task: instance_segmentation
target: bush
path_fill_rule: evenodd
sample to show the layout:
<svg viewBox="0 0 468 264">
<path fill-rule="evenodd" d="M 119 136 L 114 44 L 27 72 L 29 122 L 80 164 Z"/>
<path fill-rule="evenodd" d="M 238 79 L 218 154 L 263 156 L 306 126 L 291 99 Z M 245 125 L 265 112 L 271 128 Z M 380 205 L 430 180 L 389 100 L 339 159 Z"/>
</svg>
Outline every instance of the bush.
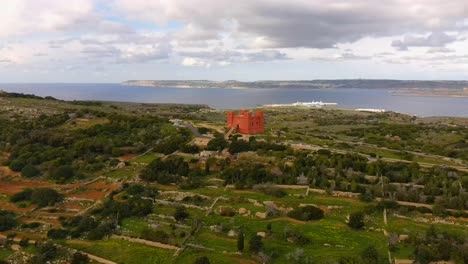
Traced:
<svg viewBox="0 0 468 264">
<path fill-rule="evenodd" d="M 111 234 L 113 230 L 113 225 L 109 223 L 104 223 L 102 224 L 101 224 L 96 228 L 92 230 L 88 233 L 88 239 L 93 240 L 100 240 L 107 236 Z"/>
<path fill-rule="evenodd" d="M 146 228 L 142 231 L 141 236 L 142 238 L 148 240 L 162 243 L 167 244 L 169 241 L 169 235 L 165 232 L 161 230 L 155 230 L 151 228 Z"/>
<path fill-rule="evenodd" d="M 38 205 L 39 207 L 50 206 L 54 205 L 54 204 L 63 200 L 63 195 L 62 195 L 53 189 L 47 188 L 38 188 L 40 189 L 35 189 L 31 195 L 31 202 Z"/>
<path fill-rule="evenodd" d="M 55 169 L 51 175 L 51 178 L 59 183 L 63 183 L 71 179 L 75 176 L 75 172 L 71 166 L 65 165 L 63 166 L 61 166 Z"/>
<path fill-rule="evenodd" d="M 221 135 L 209 141 L 206 148 L 208 150 L 220 151 L 227 147 L 228 146 L 228 142 L 226 141 L 222 135 Z"/>
<path fill-rule="evenodd" d="M 90 262 L 89 257 L 85 254 L 79 253 L 81 252 L 77 252 L 73 254 L 71 264 L 86 264 Z"/>
<path fill-rule="evenodd" d="M 23 248 L 26 248 L 29 244 L 29 240 L 28 238 L 24 238 L 19 241 L 19 245 Z"/>
<path fill-rule="evenodd" d="M 210 263 L 209 259 L 205 256 L 201 256 L 203 257 L 199 257 L 195 260 L 194 264 L 210 264 Z"/>
<path fill-rule="evenodd" d="M 249 248 L 251 252 L 256 254 L 256 253 L 260 252 L 263 248 L 263 244 L 261 236 L 255 235 L 251 237 L 249 241 Z"/>
<path fill-rule="evenodd" d="M 65 239 L 68 235 L 68 234 L 67 230 L 63 229 L 50 229 L 47 234 L 47 237 L 53 239 Z"/>
<path fill-rule="evenodd" d="M 13 195 L 10 199 L 11 202 L 29 201 L 34 204 L 36 204 L 40 207 L 49 206 L 54 205 L 54 204 L 63 200 L 63 195 L 62 195 L 53 189 L 47 188 L 40 188 L 36 189 L 25 189 L 22 191 Z"/>
<path fill-rule="evenodd" d="M 369 246 L 361 252 L 361 258 L 364 264 L 376 264 L 380 263 L 380 258 L 379 254 L 377 250 L 374 246 Z"/>
<path fill-rule="evenodd" d="M 295 219 L 303 221 L 318 220 L 324 217 L 324 212 L 320 208 L 313 206 L 308 205 L 310 206 L 299 207 L 288 213 L 288 216 Z"/>
<path fill-rule="evenodd" d="M 174 215 L 175 220 L 177 221 L 181 221 L 189 217 L 189 215 L 185 207 L 181 206 L 180 206 L 176 208 Z"/>
<path fill-rule="evenodd" d="M 364 227 L 364 218 L 365 216 L 363 212 L 355 212 L 351 214 L 349 219 L 348 226 L 355 229 L 360 229 Z"/>
<path fill-rule="evenodd" d="M 30 164 L 29 164 L 22 168 L 21 173 L 22 177 L 29 178 L 35 177 L 39 175 L 40 173 L 40 171 L 34 166 Z"/>
<path fill-rule="evenodd" d="M 56 246 L 51 242 L 47 242 L 37 245 L 37 254 L 32 258 L 30 263 L 35 264 L 40 264 L 47 263 L 54 259 L 57 255 L 58 254 L 58 250 Z"/>
<path fill-rule="evenodd" d="M 309 243 L 310 241 L 310 239 L 304 236 L 300 231 L 292 229 L 288 227 L 286 227 L 284 231 L 284 236 L 288 242 L 290 242 L 299 245 L 304 245 Z"/>
<path fill-rule="evenodd" d="M 5 231 L 11 229 L 16 226 L 17 223 L 15 219 L 15 214 L 12 212 L 1 210 L 0 211 L 0 231 Z"/>
<path fill-rule="evenodd" d="M 14 203 L 22 201 L 29 201 L 31 200 L 31 196 L 33 192 L 33 190 L 28 188 L 18 193 L 13 194 L 10 198 L 10 200 L 13 204 Z"/>
</svg>

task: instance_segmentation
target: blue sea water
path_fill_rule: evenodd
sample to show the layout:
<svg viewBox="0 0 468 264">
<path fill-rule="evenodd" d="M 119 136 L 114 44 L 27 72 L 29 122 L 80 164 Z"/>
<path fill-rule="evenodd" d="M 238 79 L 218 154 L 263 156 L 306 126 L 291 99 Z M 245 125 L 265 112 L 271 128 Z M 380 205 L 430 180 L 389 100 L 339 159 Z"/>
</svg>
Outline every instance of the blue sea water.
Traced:
<svg viewBox="0 0 468 264">
<path fill-rule="evenodd" d="M 385 89 L 295 89 L 291 88 L 273 89 L 222 89 L 160 88 L 125 86 L 116 83 L 102 84 L 74 84 L 52 83 L 28 84 L 14 83 L 16 84 L 0 84 L 0 90 L 33 94 L 41 96 L 52 96 L 59 99 L 72 100 L 96 100 L 149 103 L 171 103 L 204 104 L 217 109 L 230 109 L 249 108 L 267 104 L 280 104 L 310 101 L 337 102 L 336 108 L 354 109 L 359 108 L 377 108 L 421 116 L 449 116 L 468 117 L 468 98 L 411 96 L 405 95 L 396 95 Z"/>
</svg>

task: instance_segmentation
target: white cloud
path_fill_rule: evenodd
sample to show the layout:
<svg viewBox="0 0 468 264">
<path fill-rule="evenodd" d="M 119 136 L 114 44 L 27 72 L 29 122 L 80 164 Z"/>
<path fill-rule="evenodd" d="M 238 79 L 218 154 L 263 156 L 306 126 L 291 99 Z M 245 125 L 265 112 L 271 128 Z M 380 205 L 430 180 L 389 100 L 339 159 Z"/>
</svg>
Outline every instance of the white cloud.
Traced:
<svg viewBox="0 0 468 264">
<path fill-rule="evenodd" d="M 257 67 L 267 73 L 271 67 L 281 67 L 293 62 L 304 63 L 322 63 L 326 61 L 350 65 L 366 62 L 370 64 L 387 63 L 401 63 L 420 67 L 425 65 L 457 70 L 465 63 L 468 52 L 468 0 L 383 0 L 378 2 L 371 0 L 242 0 L 236 1 L 226 0 L 3 0 L 0 9 L 0 75 L 6 64 L 32 71 L 39 69 L 44 72 L 52 72 L 56 69 L 85 71 L 99 67 L 104 74 L 110 65 L 125 73 L 130 72 L 127 64 L 144 65 L 150 73 L 153 66 L 163 61 L 181 69 L 194 69 L 187 66 L 216 69 L 228 65 L 243 67 Z"/>
<path fill-rule="evenodd" d="M 53 32 L 62 31 L 89 26 L 90 23 L 94 23 L 96 18 L 93 12 L 93 0 L 69 0 L 65 1 L 47 0 L 7 0 L 1 2 L 0 15 L 2 22 L 0 25 L 0 37 L 19 36 L 27 34 L 32 34 L 42 32 Z"/>
<path fill-rule="evenodd" d="M 210 67 L 210 64 L 202 60 L 191 57 L 186 57 L 182 60 L 181 64 L 184 66 L 193 67 Z"/>
</svg>

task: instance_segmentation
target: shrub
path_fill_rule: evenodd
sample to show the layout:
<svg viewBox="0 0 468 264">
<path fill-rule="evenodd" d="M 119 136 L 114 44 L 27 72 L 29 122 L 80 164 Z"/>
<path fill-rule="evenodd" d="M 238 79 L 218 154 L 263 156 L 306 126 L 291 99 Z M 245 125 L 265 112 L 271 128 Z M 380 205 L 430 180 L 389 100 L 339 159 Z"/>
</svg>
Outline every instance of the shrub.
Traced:
<svg viewBox="0 0 468 264">
<path fill-rule="evenodd" d="M 288 216 L 295 219 L 303 221 L 316 220 L 318 220 L 324 217 L 324 212 L 320 208 L 313 206 L 308 205 L 310 206 L 299 207 L 288 213 Z"/>
<path fill-rule="evenodd" d="M 205 256 L 201 256 L 203 257 L 199 257 L 195 260 L 194 264 L 210 264 L 210 263 L 209 259 Z"/>
<path fill-rule="evenodd" d="M 31 195 L 31 202 L 38 205 L 40 207 L 49 206 L 54 205 L 54 204 L 63 200 L 63 195 L 62 195 L 55 190 L 54 189 L 46 188 L 40 188 L 34 190 Z"/>
<path fill-rule="evenodd" d="M 39 175 L 40 173 L 40 172 L 36 167 L 31 164 L 29 164 L 22 168 L 21 173 L 22 177 L 29 178 L 35 177 Z"/>
<path fill-rule="evenodd" d="M 185 207 L 181 206 L 180 206 L 176 208 L 174 215 L 175 220 L 177 221 L 181 221 L 189 217 L 189 215 Z"/>
<path fill-rule="evenodd" d="M 13 195 L 10 199 L 11 203 L 12 202 L 31 201 L 29 202 L 36 204 L 40 207 L 49 206 L 54 204 L 63 200 L 63 195 L 62 195 L 53 189 L 47 188 L 39 188 L 37 189 L 25 189 L 22 191 Z"/>
<path fill-rule="evenodd" d="M 68 235 L 68 234 L 67 230 L 63 229 L 50 229 L 47 234 L 47 237 L 53 239 L 65 239 Z"/>
<path fill-rule="evenodd" d="M 0 231 L 5 231 L 11 229 L 16 226 L 17 223 L 15 219 L 15 214 L 11 212 L 2 210 L 0 210 Z"/>
<path fill-rule="evenodd" d="M 220 151 L 227 147 L 228 146 L 228 142 L 226 141 L 222 135 L 221 135 L 209 141 L 206 148 L 207 150 L 211 150 Z"/>
<path fill-rule="evenodd" d="M 63 166 L 61 166 L 55 169 L 51 175 L 51 178 L 59 183 L 63 183 L 71 179 L 75 176 L 75 172 L 71 166 L 65 165 Z"/>
<path fill-rule="evenodd" d="M 73 254 L 71 264 L 86 264 L 90 262 L 89 257 L 85 254 L 79 253 L 81 252 L 77 252 Z"/>
<path fill-rule="evenodd" d="M 28 238 L 24 238 L 19 241 L 19 245 L 23 248 L 27 247 L 29 244 L 29 240 Z"/>
<path fill-rule="evenodd" d="M 376 264 L 380 263 L 380 258 L 379 254 L 377 250 L 374 246 L 369 246 L 361 252 L 361 258 L 364 264 Z"/>
<path fill-rule="evenodd" d="M 249 248 L 252 253 L 256 253 L 260 252 L 263 248 L 263 244 L 261 236 L 255 235 L 251 237 L 249 241 Z"/>
<path fill-rule="evenodd" d="M 151 228 L 146 228 L 142 231 L 141 236 L 142 238 L 148 240 L 162 243 L 167 244 L 169 241 L 169 235 L 165 232 L 161 230 L 155 230 Z"/>
<path fill-rule="evenodd" d="M 365 216 L 363 212 L 355 212 L 350 215 L 348 225 L 352 228 L 356 229 L 360 229 L 364 227 L 364 218 Z"/>
<path fill-rule="evenodd" d="M 244 236 L 243 232 L 239 232 L 237 240 L 237 248 L 239 252 L 242 252 L 244 249 Z"/>
</svg>

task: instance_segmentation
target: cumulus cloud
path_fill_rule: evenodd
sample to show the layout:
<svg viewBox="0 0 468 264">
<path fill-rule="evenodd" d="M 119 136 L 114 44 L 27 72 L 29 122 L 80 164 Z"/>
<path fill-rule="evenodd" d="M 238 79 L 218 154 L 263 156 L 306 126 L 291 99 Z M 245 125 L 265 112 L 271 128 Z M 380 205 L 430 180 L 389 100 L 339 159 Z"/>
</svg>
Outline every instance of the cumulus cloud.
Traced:
<svg viewBox="0 0 468 264">
<path fill-rule="evenodd" d="M 186 66 L 193 67 L 191 66 L 202 67 L 208 67 L 211 65 L 205 61 L 196 58 L 190 57 L 186 57 L 182 60 L 181 64 L 184 66 Z"/>
<path fill-rule="evenodd" d="M 94 5 L 92 0 L 69 0 L 65 1 L 45 0 L 10 0 L 1 2 L 0 15 L 2 19 L 2 23 L 0 23 L 0 37 L 4 37 L 31 34 L 38 32 L 55 32 L 82 28 L 88 26 L 96 21 L 97 17 L 93 13 L 93 9 Z"/>
<path fill-rule="evenodd" d="M 396 48 L 400 50 L 408 50 L 408 47 L 443 47 L 447 44 L 451 43 L 457 40 L 457 36 L 451 35 L 441 32 L 435 32 L 437 33 L 432 33 L 427 36 L 406 36 L 401 40 L 397 40 L 393 41 L 391 45 Z"/>
<path fill-rule="evenodd" d="M 377 2 L 370 0 L 238 0 L 121 0 L 8 0 L 3 2 L 0 11 L 0 39 L 3 46 L 12 47 L 0 49 L 1 66 L 11 63 L 24 65 L 29 64 L 31 69 L 48 67 L 67 69 L 66 65 L 79 66 L 81 70 L 102 67 L 112 64 L 123 69 L 134 63 L 145 64 L 149 67 L 155 62 L 165 61 L 177 66 L 198 67 L 215 67 L 236 64 L 264 64 L 268 62 L 292 60 L 306 62 L 314 61 L 355 62 L 360 61 L 396 63 L 436 63 L 443 65 L 467 63 L 464 56 L 468 53 L 468 0 L 382 0 Z"/>
<path fill-rule="evenodd" d="M 343 1 L 339 0 L 293 0 L 289 1 L 273 0 L 241 1 L 234 3 L 229 0 L 204 0 L 188 1 L 182 0 L 160 1 L 132 0 L 117 0 L 116 6 L 130 18 L 151 21 L 161 24 L 174 20 L 185 23 L 187 31 L 196 30 L 195 38 L 216 38 L 218 33 L 226 31 L 226 20 L 235 25 L 233 35 L 242 38 L 250 37 L 261 48 L 296 47 L 329 48 L 339 43 L 353 42 L 367 36 L 384 36 L 395 35 L 408 32 L 424 32 L 436 30 L 440 31 L 454 29 L 460 21 L 468 16 L 468 2 L 464 0 L 443 1 L 437 0 L 383 0 L 378 2 L 366 0 Z"/>
</svg>

